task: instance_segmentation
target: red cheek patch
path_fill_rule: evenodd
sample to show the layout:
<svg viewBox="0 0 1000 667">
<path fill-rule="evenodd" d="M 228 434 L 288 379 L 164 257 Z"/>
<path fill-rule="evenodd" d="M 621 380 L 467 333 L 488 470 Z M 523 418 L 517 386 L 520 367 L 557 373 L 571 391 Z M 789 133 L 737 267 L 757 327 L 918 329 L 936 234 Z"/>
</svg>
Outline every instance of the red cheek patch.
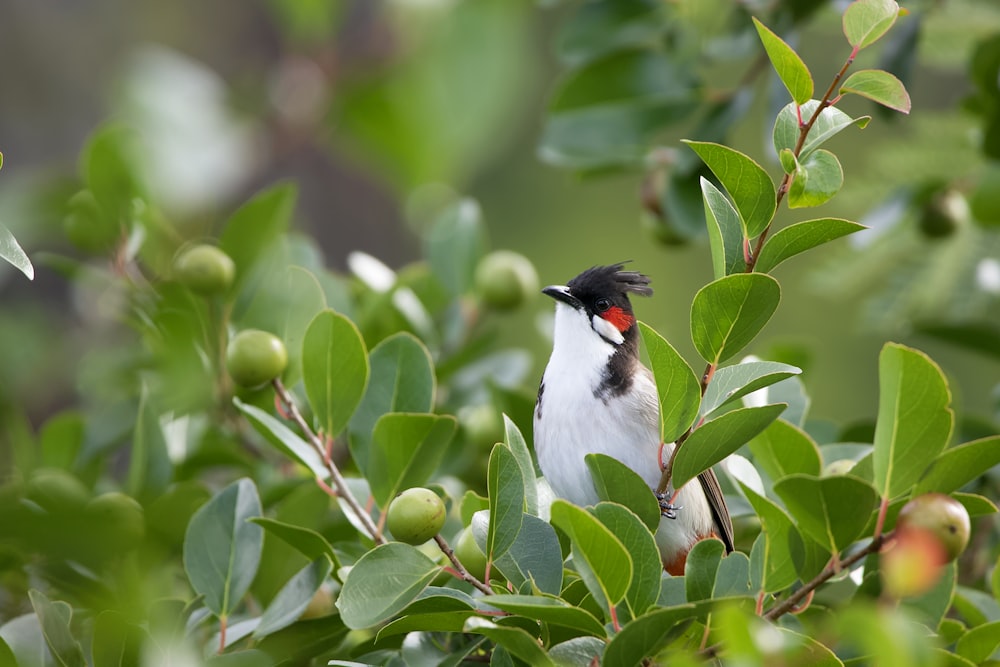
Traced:
<svg viewBox="0 0 1000 667">
<path fill-rule="evenodd" d="M 626 312 L 621 308 L 617 306 L 611 306 L 608 310 L 601 314 L 601 317 L 616 327 L 620 332 L 624 332 L 633 326 L 635 322 L 635 317 Z"/>
</svg>

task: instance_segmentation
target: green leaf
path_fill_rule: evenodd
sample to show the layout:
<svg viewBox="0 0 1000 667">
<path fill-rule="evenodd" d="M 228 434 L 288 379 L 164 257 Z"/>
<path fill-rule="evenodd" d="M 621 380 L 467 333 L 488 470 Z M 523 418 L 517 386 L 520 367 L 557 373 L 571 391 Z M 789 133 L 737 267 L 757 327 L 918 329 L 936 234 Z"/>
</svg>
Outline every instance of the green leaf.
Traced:
<svg viewBox="0 0 1000 667">
<path fill-rule="evenodd" d="M 322 535 L 311 529 L 265 517 L 251 518 L 252 522 L 262 527 L 267 533 L 276 537 L 286 543 L 305 556 L 308 560 L 316 560 L 326 555 L 336 570 L 340 565 L 338 558 L 332 546 Z"/>
<path fill-rule="evenodd" d="M 792 474 L 775 483 L 774 491 L 783 501 L 802 532 L 828 549 L 831 554 L 838 553 L 850 545 L 860 536 L 866 525 L 870 511 L 875 507 L 877 495 L 874 489 L 862 480 L 846 475 L 819 478 L 811 475 Z"/>
<path fill-rule="evenodd" d="M 261 506 L 256 487 L 251 479 L 243 478 L 230 484 L 197 510 L 192 517 L 185 534 L 183 560 L 185 570 L 195 592 L 203 596 L 206 607 L 220 618 L 226 618 L 240 602 L 255 577 L 260 560 L 263 543 L 263 529 L 248 520 L 261 515 Z"/>
<path fill-rule="evenodd" d="M 329 473 L 319 453 L 283 423 L 270 414 L 255 406 L 242 401 L 237 397 L 233 397 L 233 403 L 244 415 L 255 429 L 280 451 L 308 468 L 314 476 L 320 479 L 327 479 Z"/>
<path fill-rule="evenodd" d="M 60 601 L 52 601 L 38 590 L 30 589 L 28 595 L 33 609 L 38 618 L 42 634 L 53 658 L 63 667 L 86 667 L 86 662 L 80 645 L 71 633 L 70 624 L 72 612 L 71 608 L 67 603 Z"/>
<path fill-rule="evenodd" d="M 822 469 L 822 462 L 818 446 L 804 430 L 782 419 L 772 422 L 767 428 L 747 444 L 754 457 L 754 463 L 758 466 L 773 480 L 778 480 L 791 474 L 798 473 L 819 476 Z"/>
<path fill-rule="evenodd" d="M 633 617 L 643 614 L 656 603 L 659 591 L 659 584 L 663 571 L 663 565 L 653 534 L 630 508 L 616 503 L 602 502 L 594 506 L 593 513 L 622 543 L 632 557 L 634 571 L 631 583 L 625 598 Z"/>
<path fill-rule="evenodd" d="M 244 280 L 253 266 L 289 227 L 297 196 L 296 188 L 289 183 L 271 187 L 258 193 L 250 200 L 244 204 L 227 220 L 219 240 L 219 246 L 233 261 L 236 267 L 236 284 Z"/>
<path fill-rule="evenodd" d="M 691 604 L 655 609 L 625 625 L 620 632 L 613 637 L 606 647 L 601 664 L 619 667 L 638 667 L 647 658 L 655 656 L 671 642 L 679 636 L 697 616 L 698 606 Z"/>
<path fill-rule="evenodd" d="M 951 395 L 945 378 L 939 367 L 923 352 L 894 343 L 888 343 L 882 349 L 879 359 L 879 410 L 875 429 L 873 458 L 875 487 L 883 498 L 890 499 L 908 492 L 950 440 L 953 424 L 953 413 L 950 407 Z"/>
<path fill-rule="evenodd" d="M 843 172 L 839 161 L 834 154 L 821 148 L 812 153 L 803 160 L 799 160 L 788 194 L 788 204 L 790 208 L 801 208 L 818 206 L 828 201 L 839 192 L 843 184 Z"/>
<path fill-rule="evenodd" d="M 705 214 L 712 258 L 714 275 L 716 279 L 732 274 L 743 272 L 746 266 L 744 254 L 745 230 L 740 216 L 727 197 L 707 179 L 701 177 L 699 181 L 705 206 Z"/>
<path fill-rule="evenodd" d="M 435 390 L 435 377 L 430 353 L 422 342 L 410 333 L 400 332 L 385 339 L 371 349 L 369 357 L 370 372 L 368 385 L 360 404 L 349 422 L 350 448 L 353 459 L 363 472 L 367 472 L 371 439 L 376 423 L 381 416 L 390 412 L 428 413 L 433 409 Z"/>
<path fill-rule="evenodd" d="M 389 501 L 402 491 L 411 487 L 424 485 L 436 471 L 457 428 L 457 420 L 449 415 L 390 413 L 381 417 L 376 424 L 372 436 L 369 469 L 366 475 L 370 485 L 373 498 L 379 507 L 386 508 Z"/>
<path fill-rule="evenodd" d="M 712 593 L 712 599 L 717 599 L 729 597 L 746 597 L 752 594 L 750 578 L 750 559 L 740 551 L 736 551 L 725 556 L 722 560 L 717 571 L 715 584 Z"/>
<path fill-rule="evenodd" d="M 899 8 L 895 0 L 858 0 L 849 5 L 843 16 L 843 31 L 850 45 L 859 50 L 871 45 L 885 34 L 895 22 L 899 13 Z"/>
<path fill-rule="evenodd" d="M 660 511 L 658 502 L 648 484 L 633 470 L 618 460 L 610 456 L 598 453 L 592 453 L 585 456 L 585 461 L 590 471 L 598 496 L 603 500 L 617 503 L 631 509 L 651 532 L 655 532 L 660 524 Z"/>
<path fill-rule="evenodd" d="M 813 81 L 810 73 L 806 65 L 794 50 L 785 42 L 762 23 L 754 17 L 753 21 L 764 47 L 773 66 L 795 103 L 802 105 L 812 97 L 813 91 Z"/>
<path fill-rule="evenodd" d="M 361 401 L 368 383 L 369 369 L 366 347 L 359 331 L 350 319 L 331 310 L 325 310 L 316 315 L 307 329 L 302 344 L 303 381 L 309 402 L 325 436 L 331 438 L 338 436 L 348 423 Z"/>
<path fill-rule="evenodd" d="M 462 632 L 466 620 L 476 613 L 472 608 L 458 611 L 450 611 L 411 613 L 404 611 L 402 616 L 391 621 L 380 628 L 377 635 L 379 639 L 386 637 L 413 632 Z"/>
<path fill-rule="evenodd" d="M 788 148 L 781 148 L 778 156 L 783 172 L 787 174 L 794 174 L 798 167 L 798 161 L 792 149 Z"/>
<path fill-rule="evenodd" d="M 295 574 L 277 594 L 268 606 L 261 618 L 259 624 L 253 633 L 254 638 L 259 638 L 277 631 L 295 622 L 305 610 L 314 596 L 331 572 L 331 562 L 328 558 L 320 557 Z"/>
<path fill-rule="evenodd" d="M 759 164 L 744 154 L 721 144 L 706 142 L 685 141 L 709 167 L 722 184 L 732 199 L 736 209 L 739 213 L 744 225 L 744 236 L 749 239 L 755 238 L 770 224 L 776 209 L 776 203 L 774 185 L 767 173 Z"/>
<path fill-rule="evenodd" d="M 846 220 L 834 218 L 822 218 L 796 223 L 780 230 L 768 239 L 760 253 L 754 271 L 767 273 L 786 260 L 805 251 L 850 234 L 866 229 L 864 225 Z"/>
<path fill-rule="evenodd" d="M 754 546 L 755 553 L 759 542 L 762 546 L 760 570 L 754 574 L 754 588 L 765 593 L 775 593 L 790 587 L 798 578 L 791 547 L 793 537 L 797 532 L 791 518 L 776 504 L 764 496 L 758 494 L 747 486 L 740 484 L 744 494 L 761 522 L 761 534 Z"/>
<path fill-rule="evenodd" d="M 563 579 L 563 557 L 558 538 L 554 529 L 549 523 L 531 514 L 522 514 L 520 527 L 513 542 L 505 553 L 495 559 L 493 564 L 516 589 L 530 591 L 536 589 L 544 593 L 559 594 Z"/>
<path fill-rule="evenodd" d="M 501 556 L 513 545 L 521 528 L 524 505 L 524 486 L 520 467 L 514 455 L 506 445 L 497 443 L 491 453 L 488 466 L 488 495 L 490 499 L 489 523 L 486 554 L 492 560 Z"/>
<path fill-rule="evenodd" d="M 133 130 L 117 124 L 106 124 L 92 133 L 81 153 L 81 171 L 88 187 L 97 201 L 103 214 L 120 233 L 122 226 L 131 222 L 134 198 L 146 199 L 145 189 L 140 181 L 134 162 L 134 156 L 139 149 L 136 145 L 137 135 Z"/>
<path fill-rule="evenodd" d="M 147 499 L 161 495 L 173 477 L 174 469 L 167 451 L 167 445 L 160 419 L 162 411 L 157 409 L 152 402 L 147 385 L 143 383 L 140 392 L 139 406 L 136 415 L 128 474 L 128 493 L 134 497 Z"/>
<path fill-rule="evenodd" d="M 568 536 L 572 545 L 573 559 L 580 575 L 590 591 L 599 601 L 608 606 L 616 605 L 623 600 L 629 589 L 633 576 L 632 558 L 623 544 L 609 529 L 590 513 L 558 498 L 551 506 L 551 522 Z"/>
<path fill-rule="evenodd" d="M 840 90 L 841 95 L 851 93 L 859 95 L 891 109 L 905 113 L 909 113 L 911 106 L 911 101 L 904 85 L 900 80 L 888 72 L 881 70 L 860 70 L 851 74 L 842 84 Z"/>
<path fill-rule="evenodd" d="M 866 127 L 871 118 L 870 116 L 862 116 L 855 119 L 834 106 L 827 106 L 822 110 L 811 128 L 798 157 L 802 160 L 806 159 L 811 153 L 828 140 L 848 127 L 855 125 L 862 129 Z M 780 154 L 784 151 L 793 151 L 798 142 L 800 131 L 799 117 L 805 122 L 814 115 L 819 100 L 810 100 L 797 109 L 794 103 L 787 104 L 777 115 L 773 130 L 773 142 L 776 153 Z"/>
<path fill-rule="evenodd" d="M 994 621 L 970 629 L 957 643 L 955 649 L 959 655 L 975 664 L 979 664 L 989 659 L 1000 647 L 1000 621 Z"/>
<path fill-rule="evenodd" d="M 951 494 L 953 498 L 962 504 L 971 518 L 975 518 L 979 516 L 984 516 L 996 513 L 1000 511 L 994 501 L 984 496 L 972 493 L 965 493 L 955 492 Z"/>
<path fill-rule="evenodd" d="M 587 3 L 575 8 L 574 12 L 563 21 L 557 39 L 557 52 L 560 60 L 566 64 L 573 65 L 588 61 L 622 46 L 646 44 L 649 39 L 655 39 L 662 31 L 662 22 L 665 18 L 665 8 L 656 0 L 619 0 L 609 3 Z"/>
<path fill-rule="evenodd" d="M 463 199 L 451 205 L 440 214 L 429 231 L 426 242 L 426 257 L 434 274 L 452 295 L 462 295 L 472 288 L 476 266 L 479 260 L 485 253 L 488 246 L 487 231 L 482 219 L 480 205 L 473 199 Z"/>
<path fill-rule="evenodd" d="M 691 310 L 691 334 L 695 347 L 705 360 L 716 365 L 734 356 L 752 341 L 772 316 L 780 301 L 780 286 L 771 276 L 756 273 L 731 275 L 708 284 L 695 295 Z"/>
<path fill-rule="evenodd" d="M 400 542 L 393 542 L 377 546 L 363 555 L 354 565 L 347 576 L 337 602 L 344 623 L 351 629 L 362 629 L 374 626 L 394 616 L 413 602 L 438 574 L 440 570 L 439 565 L 414 547 Z"/>
<path fill-rule="evenodd" d="M 537 483 L 534 463 L 523 436 L 515 423 L 508 415 L 503 414 L 505 434 L 504 441 L 516 460 L 520 469 L 524 488 L 524 494 L 525 512 L 537 516 L 539 512 L 538 503 Z"/>
<path fill-rule="evenodd" d="M 726 413 L 699 426 L 680 448 L 675 458 L 671 481 L 677 490 L 701 473 L 730 455 L 766 428 L 778 417 L 785 408 L 785 404 L 775 404 L 756 407 L 740 408 Z"/>
<path fill-rule="evenodd" d="M 725 545 L 719 539 L 705 539 L 696 543 L 688 554 L 684 572 L 684 576 L 686 596 L 689 602 L 697 602 L 711 599 L 715 586 L 716 579 L 719 567 L 725 552 Z"/>
<path fill-rule="evenodd" d="M 930 492 L 949 493 L 956 491 L 969 482 L 983 475 L 994 466 L 1000 464 L 1000 436 L 991 436 L 947 449 L 938 455 L 927 472 L 914 487 L 914 496 Z"/>
<path fill-rule="evenodd" d="M 5 260 L 23 273 L 29 280 L 33 280 L 34 276 L 34 269 L 27 255 L 23 250 L 9 229 L 0 222 L 0 258 Z"/>
<path fill-rule="evenodd" d="M 687 431 L 697 416 L 701 399 L 699 382 L 694 372 L 672 345 L 645 323 L 639 322 L 640 331 L 657 387 L 660 412 L 661 432 L 661 442 L 673 442 Z"/>
<path fill-rule="evenodd" d="M 749 361 L 717 369 L 712 377 L 702 400 L 701 415 L 709 415 L 717 409 L 750 393 L 801 373 L 801 369 L 782 363 L 763 361 Z"/>
<path fill-rule="evenodd" d="M 487 620 L 477 617 L 473 617 L 466 620 L 464 632 L 484 635 L 508 651 L 514 656 L 534 667 L 556 667 L 555 664 L 540 645 L 536 638 L 522 628 L 509 626 L 502 626 Z"/>
<path fill-rule="evenodd" d="M 98 614 L 94 622 L 93 639 L 91 647 L 92 663 L 94 667 L 129 667 L 140 664 L 144 643 L 149 640 L 147 633 L 139 626 L 130 622 L 122 613 L 115 610 L 106 610 Z M 6 666 L 0 657 L 0 665 Z"/>
<path fill-rule="evenodd" d="M 489 605 L 508 612 L 536 620 L 577 630 L 596 637 L 606 637 L 606 632 L 602 623 L 585 609 L 570 604 L 556 597 L 540 595 L 494 595 L 489 598 Z"/>
</svg>

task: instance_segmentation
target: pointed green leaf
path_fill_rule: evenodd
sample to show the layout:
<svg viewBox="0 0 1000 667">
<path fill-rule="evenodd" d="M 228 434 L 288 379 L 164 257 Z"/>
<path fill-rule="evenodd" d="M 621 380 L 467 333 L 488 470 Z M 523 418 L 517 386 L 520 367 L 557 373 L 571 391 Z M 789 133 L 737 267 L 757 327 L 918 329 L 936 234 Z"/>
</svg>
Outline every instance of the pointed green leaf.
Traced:
<svg viewBox="0 0 1000 667">
<path fill-rule="evenodd" d="M 515 626 L 502 626 L 479 617 L 473 617 L 466 620 L 464 632 L 484 635 L 501 647 L 505 648 L 512 655 L 534 667 L 557 667 L 539 643 L 536 638 L 523 629 Z"/>
<path fill-rule="evenodd" d="M 134 497 L 141 498 L 157 497 L 163 493 L 173 477 L 174 468 L 167 451 L 167 445 L 160 419 L 162 412 L 154 406 L 147 386 L 143 382 L 135 424 L 128 474 L 128 493 Z"/>
<path fill-rule="evenodd" d="M 643 664 L 645 659 L 654 657 L 685 630 L 698 616 L 698 607 L 692 604 L 663 608 L 657 608 L 625 625 L 619 633 L 614 636 L 605 649 L 601 664 L 619 667 L 638 667 Z"/>
<path fill-rule="evenodd" d="M 37 615 L 43 636 L 52 656 L 61 667 L 86 667 L 86 662 L 79 642 L 73 637 L 70 626 L 72 612 L 71 608 L 67 603 L 60 601 L 52 601 L 38 590 L 30 589 L 28 594 L 32 607 Z"/>
<path fill-rule="evenodd" d="M 659 584 L 663 571 L 663 565 L 653 534 L 627 506 L 608 502 L 601 502 L 594 507 L 593 513 L 621 542 L 631 555 L 634 569 L 633 577 L 625 598 L 633 617 L 643 614 L 656 603 L 659 591 Z"/>
<path fill-rule="evenodd" d="M 598 453 L 586 454 L 585 459 L 599 497 L 603 500 L 617 503 L 629 508 L 636 513 L 651 532 L 655 532 L 660 524 L 660 511 L 658 503 L 648 484 L 632 469 L 613 457 Z"/>
<path fill-rule="evenodd" d="M 750 393 L 801 373 L 801 369 L 782 363 L 763 361 L 750 361 L 717 369 L 712 378 L 705 392 L 700 411 L 701 415 L 709 415 L 719 408 Z"/>
<path fill-rule="evenodd" d="M 994 466 L 1000 464 L 1000 436 L 991 436 L 947 449 L 938 455 L 927 472 L 919 481 L 914 489 L 915 495 L 932 492 L 949 493 L 956 491 L 969 482 L 983 475 Z"/>
<path fill-rule="evenodd" d="M 827 106 L 820 113 L 813 125 L 799 154 L 799 159 L 803 159 L 832 137 L 852 125 L 856 125 L 863 130 L 871 119 L 869 115 L 854 119 L 835 106 Z M 810 100 L 797 109 L 794 103 L 788 104 L 778 113 L 773 130 L 773 142 L 776 153 L 781 154 L 784 150 L 792 151 L 797 144 L 800 132 L 799 117 L 805 122 L 814 115 L 819 100 Z M 784 171 L 790 172 L 789 168 Z"/>
<path fill-rule="evenodd" d="M 888 343 L 882 349 L 879 359 L 879 411 L 875 430 L 873 458 L 875 487 L 883 498 L 891 499 L 908 492 L 948 443 L 953 428 L 953 413 L 950 407 L 951 395 L 944 375 L 938 366 L 923 352 L 894 343 Z"/>
<path fill-rule="evenodd" d="M 745 240 L 743 225 L 738 213 L 725 195 L 708 180 L 701 176 L 700 184 L 705 205 L 705 213 L 712 257 L 714 274 L 716 279 L 732 274 L 743 272 L 746 266 L 743 249 Z"/>
<path fill-rule="evenodd" d="M 831 554 L 838 553 L 850 545 L 860 536 L 877 501 L 876 490 L 862 480 L 850 476 L 842 475 L 821 478 L 802 474 L 792 474 L 775 483 L 774 491 L 783 501 L 804 535 L 809 537 L 826 547 Z"/>
<path fill-rule="evenodd" d="M 369 471 L 366 475 L 376 504 L 384 510 L 392 498 L 407 488 L 424 485 L 436 471 L 453 436 L 457 426 L 455 418 L 449 415 L 390 413 L 381 417 L 376 424 L 372 436 Z"/>
<path fill-rule="evenodd" d="M 514 455 L 506 445 L 497 443 L 491 453 L 488 466 L 488 495 L 490 500 L 489 526 L 486 553 L 491 560 L 498 558 L 504 554 L 514 543 L 521 528 L 524 508 L 524 486 L 520 467 Z"/>
<path fill-rule="evenodd" d="M 281 540 L 294 548 L 310 560 L 315 560 L 325 556 L 333 565 L 335 569 L 341 565 L 332 546 L 321 534 L 304 527 L 264 517 L 257 517 L 250 520 L 255 524 L 259 525 L 269 534 Z"/>
<path fill-rule="evenodd" d="M 707 142 L 685 141 L 702 159 L 717 177 L 732 199 L 743 222 L 746 237 L 750 239 L 755 238 L 770 224 L 776 209 L 775 191 L 773 183 L 765 170 L 749 157 L 724 145 Z"/>
<path fill-rule="evenodd" d="M 744 495 L 761 521 L 761 544 L 762 554 L 761 565 L 756 588 L 764 593 L 774 593 L 785 589 L 796 581 L 798 577 L 791 549 L 792 536 L 796 530 L 791 518 L 776 504 L 769 499 L 757 493 L 745 485 L 741 484 Z M 758 548 L 755 542 L 754 551 Z"/>
<path fill-rule="evenodd" d="M 805 431 L 782 419 L 777 419 L 761 433 L 749 442 L 749 448 L 754 457 L 754 463 L 775 481 L 794 473 L 802 473 L 817 476 L 821 473 L 822 463 L 818 446 Z"/>
<path fill-rule="evenodd" d="M 315 560 L 294 575 L 282 588 L 268 606 L 253 634 L 256 639 L 277 631 L 290 625 L 300 617 L 314 596 L 331 572 L 331 562 L 328 558 L 322 557 Z"/>
<path fill-rule="evenodd" d="M 263 529 L 248 520 L 261 515 L 261 506 L 257 490 L 252 480 L 244 478 L 230 484 L 197 510 L 190 520 L 185 536 L 183 560 L 185 569 L 193 589 L 204 597 L 205 606 L 219 617 L 227 617 L 240 602 L 255 577 L 260 560 L 263 543 Z"/>
<path fill-rule="evenodd" d="M 595 517 L 586 511 L 558 498 L 551 506 L 551 522 L 568 536 L 572 545 L 573 559 L 581 577 L 592 594 L 605 605 L 616 605 L 623 600 L 629 588 L 633 575 L 632 559 L 625 547 L 615 535 Z"/>
<path fill-rule="evenodd" d="M 753 18 L 754 24 L 767 53 L 772 65 L 794 101 L 800 105 L 805 103 L 813 96 L 813 81 L 810 73 L 804 62 L 790 46 L 757 19 Z"/>
<path fill-rule="evenodd" d="M 828 201 L 839 192 L 843 184 L 843 172 L 839 161 L 834 154 L 822 149 L 818 149 L 802 160 L 798 162 L 794 177 L 788 192 L 788 204 L 790 208 L 801 208 L 818 206 Z"/>
<path fill-rule="evenodd" d="M 505 553 L 495 559 L 493 564 L 518 591 L 527 592 L 535 590 L 555 595 L 560 593 L 563 577 L 563 557 L 558 538 L 554 529 L 549 523 L 531 514 L 522 514 L 520 526 L 515 539 Z"/>
<path fill-rule="evenodd" d="M 524 492 L 525 512 L 537 516 L 539 511 L 538 506 L 537 481 L 534 463 L 523 436 L 517 426 L 511 418 L 504 414 L 505 437 L 504 441 L 513 455 L 519 466 L 524 486 Z"/>
<path fill-rule="evenodd" d="M 749 557 L 738 550 L 725 556 L 721 562 L 717 571 L 715 584 L 712 594 L 712 599 L 717 599 L 729 597 L 749 597 L 753 592 L 750 580 L 750 562 Z"/>
<path fill-rule="evenodd" d="M 715 539 L 707 539 L 697 542 L 688 554 L 684 572 L 686 596 L 689 602 L 697 602 L 711 599 L 715 586 L 716 579 L 719 567 L 725 552 L 725 547 L 721 540 Z"/>
<path fill-rule="evenodd" d="M 351 455 L 362 472 L 368 472 L 369 446 L 376 423 L 382 415 L 391 412 L 427 413 L 432 411 L 434 403 L 435 381 L 433 365 L 430 353 L 421 341 L 408 332 L 401 332 L 384 339 L 370 351 L 369 359 L 370 369 L 368 386 L 362 399 L 349 422 Z"/>
<path fill-rule="evenodd" d="M 360 333 L 354 323 L 346 317 L 331 310 L 324 310 L 314 318 L 306 331 L 302 344 L 303 380 L 309 402 L 325 436 L 335 438 L 344 429 L 364 395 L 368 380 L 369 368 L 366 348 Z"/>
<path fill-rule="evenodd" d="M 967 493 L 955 492 L 951 494 L 953 498 L 962 504 L 971 518 L 997 513 L 1000 509 L 994 501 L 984 496 L 972 493 Z"/>
<path fill-rule="evenodd" d="M 434 274 L 452 295 L 460 295 L 468 291 L 472 286 L 477 262 L 485 253 L 488 246 L 487 233 L 479 205 L 474 199 L 463 199 L 450 206 L 439 215 L 428 233 L 426 244 L 426 256 Z"/>
<path fill-rule="evenodd" d="M 258 193 L 235 212 L 226 222 L 219 241 L 220 248 L 230 256 L 236 267 L 236 283 L 242 281 L 255 263 L 289 227 L 297 198 L 297 189 L 289 183 L 271 187 Z"/>
<path fill-rule="evenodd" d="M 856 0 L 846 10 L 842 19 L 844 33 L 850 45 L 859 50 L 871 45 L 885 34 L 895 22 L 899 13 L 899 8 L 895 0 Z"/>
<path fill-rule="evenodd" d="M 374 626 L 393 617 L 412 603 L 439 573 L 441 566 L 414 547 L 400 542 L 390 542 L 365 553 L 354 565 L 347 576 L 340 594 L 336 603 L 344 623 L 351 629 L 362 629 Z"/>
<path fill-rule="evenodd" d="M 769 276 L 754 273 L 731 275 L 708 284 L 695 295 L 691 310 L 691 333 L 695 347 L 705 360 L 716 365 L 737 354 L 752 341 L 772 316 L 780 301 L 780 288 L 777 282 Z"/>
<path fill-rule="evenodd" d="M 660 412 L 661 430 L 661 442 L 673 442 L 690 427 L 697 415 L 701 399 L 699 382 L 694 372 L 673 346 L 648 325 L 640 322 L 639 327 L 657 387 Z"/>
<path fill-rule="evenodd" d="M 851 93 L 859 95 L 894 110 L 909 114 L 911 107 L 911 101 L 908 93 L 903 83 L 893 75 L 883 70 L 861 70 L 853 73 L 843 82 L 840 91 L 841 95 Z"/>
<path fill-rule="evenodd" d="M 789 174 L 794 174 L 798 168 L 798 161 L 792 149 L 790 148 L 781 148 L 778 157 L 784 173 Z"/>
<path fill-rule="evenodd" d="M 0 222 L 0 258 L 5 260 L 23 273 L 29 280 L 33 280 L 34 276 L 34 270 L 30 260 L 8 228 Z"/>
<path fill-rule="evenodd" d="M 726 413 L 699 426 L 680 448 L 676 456 L 672 473 L 672 481 L 674 488 L 678 489 L 704 471 L 723 460 L 766 428 L 778 417 L 785 408 L 785 403 L 755 407 L 740 408 Z"/>
<path fill-rule="evenodd" d="M 278 419 L 258 407 L 243 402 L 237 397 L 233 397 L 233 403 L 244 415 L 254 428 L 274 446 L 287 456 L 297 461 L 308 468 L 316 478 L 327 479 L 329 473 L 319 453 L 310 445 Z"/>
<path fill-rule="evenodd" d="M 570 604 L 556 597 L 540 595 L 494 595 L 489 598 L 489 605 L 508 612 L 543 622 L 579 630 L 589 635 L 605 638 L 606 632 L 602 623 L 585 609 Z"/>
<path fill-rule="evenodd" d="M 958 655 L 975 664 L 980 664 L 988 660 L 1000 647 L 1000 620 L 977 626 L 967 631 L 959 640 L 955 648 Z"/>
<path fill-rule="evenodd" d="M 798 254 L 841 237 L 866 229 L 864 225 L 851 221 L 835 218 L 822 218 L 796 223 L 780 230 L 767 240 L 759 255 L 754 271 L 768 273 L 784 261 Z"/>
<path fill-rule="evenodd" d="M 94 667 L 128 667 L 141 664 L 144 644 L 149 640 L 148 634 L 139 626 L 129 621 L 122 613 L 115 610 L 105 610 L 98 615 L 94 623 L 93 638 L 91 649 L 92 663 Z M 9 667 L 3 661 L 0 655 L 0 666 Z"/>
</svg>

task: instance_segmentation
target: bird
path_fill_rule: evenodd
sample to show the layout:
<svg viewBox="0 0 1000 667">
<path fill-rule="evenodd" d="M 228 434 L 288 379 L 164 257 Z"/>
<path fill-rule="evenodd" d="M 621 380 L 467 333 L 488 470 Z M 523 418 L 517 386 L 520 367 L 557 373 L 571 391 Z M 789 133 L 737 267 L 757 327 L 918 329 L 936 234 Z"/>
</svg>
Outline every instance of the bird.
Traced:
<svg viewBox="0 0 1000 667">
<path fill-rule="evenodd" d="M 542 292 L 556 301 L 552 351 L 539 385 L 533 420 L 534 445 L 539 468 L 556 495 L 582 507 L 601 501 L 585 461 L 586 454 L 598 453 L 613 457 L 636 472 L 655 494 L 662 472 L 661 466 L 673 451 L 674 443 L 661 443 L 658 393 L 652 372 L 639 361 L 639 330 L 629 296 L 652 296 L 649 276 L 624 269 L 624 263 L 590 267 L 563 285 L 546 286 Z M 699 540 L 714 537 L 723 541 L 727 553 L 733 551 L 733 530 L 730 516 L 716 475 L 710 468 L 685 485 L 668 501 L 660 496 L 661 518 L 655 537 L 665 571 L 673 575 L 683 574 L 688 552 Z"/>
</svg>

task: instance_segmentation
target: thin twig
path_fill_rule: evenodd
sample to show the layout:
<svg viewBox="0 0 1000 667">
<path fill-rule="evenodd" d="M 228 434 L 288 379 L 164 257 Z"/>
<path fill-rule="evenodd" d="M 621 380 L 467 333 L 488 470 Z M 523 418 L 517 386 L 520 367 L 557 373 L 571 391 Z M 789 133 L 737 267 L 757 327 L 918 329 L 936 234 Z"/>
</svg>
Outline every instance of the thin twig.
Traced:
<svg viewBox="0 0 1000 667">
<path fill-rule="evenodd" d="M 274 378 L 272 384 L 278 396 L 284 405 L 289 416 L 299 427 L 312 447 L 324 462 L 338 497 L 344 500 L 367 531 L 370 538 L 378 544 L 385 544 L 387 541 L 369 515 L 348 488 L 346 481 L 333 461 L 325 454 L 326 450 L 325 443 L 311 428 L 299 410 L 293 398 L 279 378 Z"/>
<path fill-rule="evenodd" d="M 488 585 L 478 580 L 477 578 L 467 571 L 463 564 L 459 561 L 454 551 L 442 536 L 439 534 L 434 536 L 434 539 L 440 549 L 451 562 L 459 578 L 469 583 L 482 592 L 487 595 L 493 595 L 494 593 Z"/>
</svg>

